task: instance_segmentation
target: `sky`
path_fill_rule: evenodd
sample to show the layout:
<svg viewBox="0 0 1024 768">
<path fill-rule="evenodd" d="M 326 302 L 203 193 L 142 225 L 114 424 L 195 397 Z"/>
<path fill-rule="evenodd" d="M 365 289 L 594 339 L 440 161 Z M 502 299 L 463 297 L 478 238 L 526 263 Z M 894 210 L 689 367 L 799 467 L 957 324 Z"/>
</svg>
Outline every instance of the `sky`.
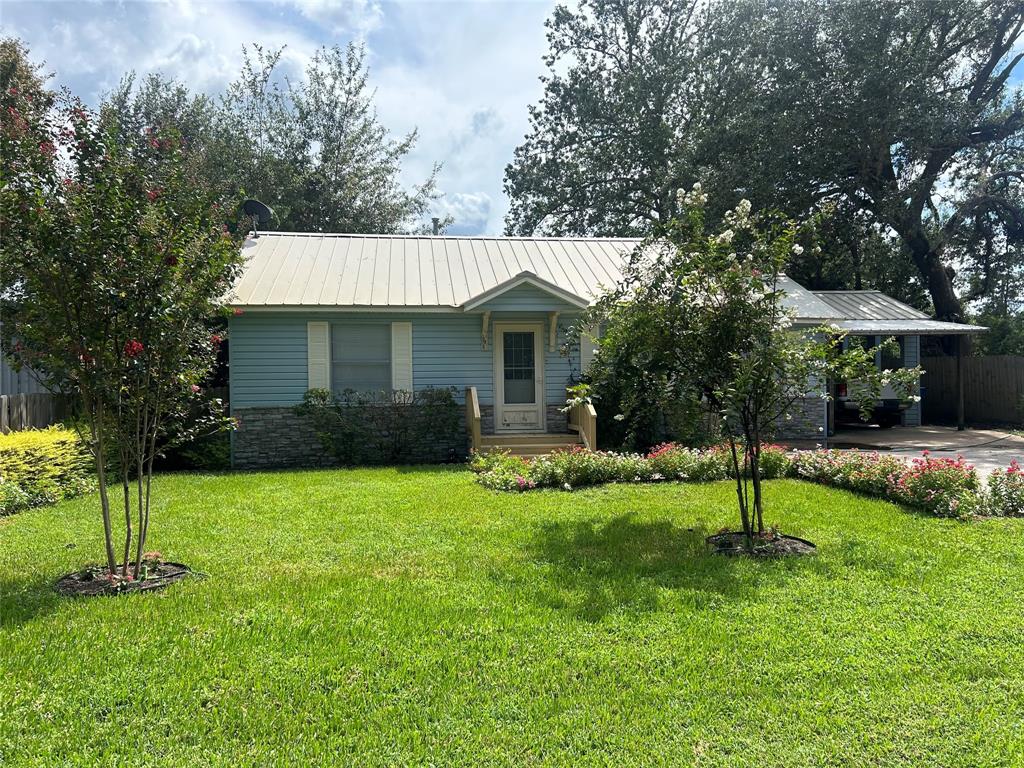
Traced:
<svg viewBox="0 0 1024 768">
<path fill-rule="evenodd" d="M 403 166 L 402 180 L 408 187 L 425 179 L 436 161 L 443 164 L 438 183 L 444 195 L 431 214 L 454 216 L 450 234 L 501 234 L 508 203 L 502 188 L 504 168 L 528 129 L 528 106 L 542 95 L 543 54 L 546 50 L 544 22 L 554 7 L 554 0 L 470 1 L 409 0 L 399 3 L 370 0 L 265 0 L 201 2 L 196 0 L 76 0 L 72 2 L 4 0 L 0 3 L 0 34 L 18 36 L 28 44 L 33 60 L 44 60 L 56 81 L 94 105 L 127 72 L 162 72 L 188 83 L 193 90 L 216 94 L 239 73 L 243 45 L 255 43 L 274 48 L 285 46 L 285 72 L 297 75 L 318 46 L 363 41 L 367 48 L 371 83 L 380 120 L 396 138 L 418 128 L 420 141 Z"/>
</svg>

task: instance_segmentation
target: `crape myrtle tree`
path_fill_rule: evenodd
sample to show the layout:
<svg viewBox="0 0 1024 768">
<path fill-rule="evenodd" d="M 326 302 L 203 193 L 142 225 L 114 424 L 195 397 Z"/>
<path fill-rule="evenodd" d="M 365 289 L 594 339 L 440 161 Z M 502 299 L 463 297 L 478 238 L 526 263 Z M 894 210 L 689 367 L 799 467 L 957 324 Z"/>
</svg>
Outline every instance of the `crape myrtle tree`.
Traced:
<svg viewBox="0 0 1024 768">
<path fill-rule="evenodd" d="M 204 418 L 202 384 L 211 369 L 220 340 L 210 324 L 240 267 L 239 239 L 226 225 L 238 209 L 205 181 L 196 154 L 186 151 L 177 132 L 147 130 L 142 141 L 127 141 L 111 111 L 92 112 L 66 93 L 49 109 L 38 109 L 34 97 L 15 82 L 5 81 L 1 98 L 5 117 L 2 130 L 3 184 L 0 193 L 0 272 L 4 345 L 16 365 L 28 365 L 50 390 L 75 398 L 80 407 L 84 436 L 97 464 L 108 577 L 118 583 L 140 578 L 149 524 L 153 460 L 168 435 L 184 440 L 223 420 L 219 403 L 208 401 Z M 124 545 L 116 552 L 110 486 L 120 481 L 124 518 Z"/>
<path fill-rule="evenodd" d="M 798 405 L 807 397 L 828 399 L 827 380 L 832 377 L 855 383 L 850 392 L 867 412 L 888 383 L 907 399 L 913 398 L 919 370 L 879 371 L 875 364 L 876 349 L 844 344 L 842 334 L 835 328 L 794 329 L 792 314 L 785 303 L 783 268 L 790 256 L 803 250 L 800 240 L 813 241 L 813 230 L 772 214 L 753 216 L 747 200 L 725 215 L 722 226 L 713 231 L 706 224 L 706 196 L 698 186 L 679 197 L 680 216 L 666 221 L 631 254 L 619 287 L 605 295 L 582 321 L 580 328 L 599 323 L 605 328 L 591 375 L 591 387 L 597 396 L 609 384 L 619 394 L 624 422 L 643 421 L 650 408 L 696 403 L 718 415 L 730 451 L 742 528 L 749 548 L 766 534 L 760 464 L 762 444 L 786 421 L 801 418 Z"/>
</svg>

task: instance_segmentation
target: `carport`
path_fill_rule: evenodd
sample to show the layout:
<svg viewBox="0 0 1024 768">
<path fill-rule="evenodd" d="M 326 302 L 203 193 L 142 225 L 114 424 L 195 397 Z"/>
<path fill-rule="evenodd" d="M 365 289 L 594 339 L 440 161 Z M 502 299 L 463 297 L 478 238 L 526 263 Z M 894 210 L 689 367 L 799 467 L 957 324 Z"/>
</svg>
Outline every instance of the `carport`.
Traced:
<svg viewBox="0 0 1024 768">
<path fill-rule="evenodd" d="M 902 338 L 903 366 L 910 367 L 920 364 L 920 338 L 926 336 L 950 337 L 954 346 L 956 358 L 957 430 L 965 430 L 963 359 L 964 347 L 963 339 L 966 335 L 986 331 L 986 327 L 934 320 L 924 313 L 879 291 L 871 290 L 840 290 L 836 291 L 813 291 L 814 295 L 833 309 L 838 319 L 829 320 L 830 324 L 852 335 L 883 338 L 892 336 Z M 903 422 L 904 426 L 921 426 L 920 403 L 907 411 Z M 835 428 L 834 419 L 830 412 L 830 432 Z"/>
</svg>

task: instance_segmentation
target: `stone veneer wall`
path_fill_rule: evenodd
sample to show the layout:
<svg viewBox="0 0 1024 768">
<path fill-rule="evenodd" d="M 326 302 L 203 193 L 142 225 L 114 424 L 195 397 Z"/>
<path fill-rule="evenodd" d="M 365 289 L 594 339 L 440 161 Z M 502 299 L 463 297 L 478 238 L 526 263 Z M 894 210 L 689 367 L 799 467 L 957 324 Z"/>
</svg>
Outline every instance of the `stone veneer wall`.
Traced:
<svg viewBox="0 0 1024 768">
<path fill-rule="evenodd" d="M 778 421 L 774 437 L 785 439 L 801 439 L 825 441 L 827 437 L 824 432 L 827 403 L 820 396 L 809 396 L 796 401 L 790 409 L 791 418 Z"/>
<path fill-rule="evenodd" d="M 254 407 L 234 409 L 233 414 L 241 423 L 232 436 L 232 465 L 237 468 L 248 469 L 333 466 L 338 464 L 324 449 L 309 420 L 295 413 L 292 407 Z M 466 457 L 467 451 L 464 409 L 460 409 L 458 435 L 454 445 L 443 445 L 433 442 L 419 446 L 414 452 L 413 461 L 424 463 L 438 463 L 449 460 L 453 448 L 458 458 Z"/>
<path fill-rule="evenodd" d="M 568 433 L 568 414 L 562 411 L 563 405 L 549 405 L 546 406 L 546 431 L 549 433 Z"/>
</svg>

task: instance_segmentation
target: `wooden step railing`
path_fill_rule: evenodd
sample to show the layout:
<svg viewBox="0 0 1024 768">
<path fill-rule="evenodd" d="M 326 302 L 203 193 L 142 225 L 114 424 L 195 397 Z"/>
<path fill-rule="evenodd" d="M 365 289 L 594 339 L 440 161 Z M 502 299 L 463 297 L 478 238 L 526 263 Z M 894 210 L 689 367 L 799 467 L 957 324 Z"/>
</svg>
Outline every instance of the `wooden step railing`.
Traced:
<svg viewBox="0 0 1024 768">
<path fill-rule="evenodd" d="M 478 395 L 476 387 L 471 386 L 466 388 L 465 396 L 466 418 L 466 426 L 469 439 L 470 447 L 472 451 L 480 451 L 482 446 L 481 431 L 481 416 Z"/>
<path fill-rule="evenodd" d="M 597 421 L 596 410 L 591 402 L 583 402 L 572 406 L 568 414 L 568 425 L 570 430 L 578 432 L 585 447 L 590 450 L 597 450 Z"/>
</svg>

